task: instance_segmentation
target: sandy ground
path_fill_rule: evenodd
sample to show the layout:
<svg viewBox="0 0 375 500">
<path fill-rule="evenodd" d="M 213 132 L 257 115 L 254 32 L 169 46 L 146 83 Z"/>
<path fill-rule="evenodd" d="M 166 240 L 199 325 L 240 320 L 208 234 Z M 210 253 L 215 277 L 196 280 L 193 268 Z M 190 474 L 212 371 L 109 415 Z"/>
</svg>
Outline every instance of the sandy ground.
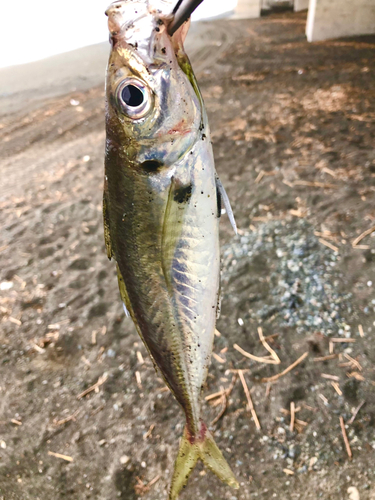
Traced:
<svg viewBox="0 0 375 500">
<path fill-rule="evenodd" d="M 369 234 L 353 247 L 354 239 L 375 224 L 374 194 L 375 188 L 374 122 L 375 118 L 374 60 L 375 36 L 307 44 L 304 35 L 304 15 L 287 13 L 249 21 L 217 21 L 194 27 L 189 48 L 209 113 L 218 172 L 230 196 L 240 231 L 234 238 L 227 218 L 222 219 L 223 299 L 213 360 L 203 396 L 231 387 L 229 397 L 204 402 L 205 421 L 211 422 L 215 437 L 242 485 L 239 491 L 229 490 L 199 465 L 180 499 L 330 499 L 375 500 L 375 351 L 373 347 L 375 324 L 375 238 Z M 165 500 L 184 417 L 153 368 L 130 320 L 124 318 L 113 266 L 105 256 L 101 212 L 104 136 L 103 78 L 107 46 L 101 45 L 31 65 L 0 71 L 0 133 L 1 137 L 0 246 L 0 500 L 123 499 Z M 233 345 L 262 358 L 268 354 L 257 337 L 260 326 L 282 364 L 261 364 L 242 355 Z M 261 427 L 257 430 L 237 373 L 242 368 Z M 288 373 L 271 382 L 266 379 L 280 373 L 306 353 L 304 360 Z M 348 458 L 339 418 L 344 420 L 352 458 Z M 297 412 L 292 427 L 290 411 L 294 404 Z"/>
</svg>

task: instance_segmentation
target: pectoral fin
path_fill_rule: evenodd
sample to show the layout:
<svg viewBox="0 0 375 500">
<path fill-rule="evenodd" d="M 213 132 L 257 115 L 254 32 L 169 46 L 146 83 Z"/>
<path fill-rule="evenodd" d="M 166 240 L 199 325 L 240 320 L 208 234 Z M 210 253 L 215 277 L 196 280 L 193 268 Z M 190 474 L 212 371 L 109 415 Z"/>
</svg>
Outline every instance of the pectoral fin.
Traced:
<svg viewBox="0 0 375 500">
<path fill-rule="evenodd" d="M 171 277 L 172 265 L 177 245 L 181 235 L 186 208 L 190 201 L 193 187 L 191 184 L 182 184 L 172 177 L 165 212 L 163 225 L 162 244 L 162 263 L 163 273 L 168 287 L 171 292 Z"/>
<path fill-rule="evenodd" d="M 237 233 L 237 228 L 234 216 L 228 196 L 219 178 L 217 176 L 216 178 L 216 182 L 218 201 L 218 210 L 220 207 L 220 212 L 222 204 L 224 204 L 224 206 L 228 215 L 230 222 L 235 233 L 236 235 Z"/>
</svg>

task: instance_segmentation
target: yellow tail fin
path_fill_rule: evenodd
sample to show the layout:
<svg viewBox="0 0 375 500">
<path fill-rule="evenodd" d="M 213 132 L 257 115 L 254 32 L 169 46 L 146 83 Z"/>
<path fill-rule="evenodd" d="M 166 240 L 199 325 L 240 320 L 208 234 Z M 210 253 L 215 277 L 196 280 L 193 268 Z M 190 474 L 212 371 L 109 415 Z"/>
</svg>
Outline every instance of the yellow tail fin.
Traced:
<svg viewBox="0 0 375 500">
<path fill-rule="evenodd" d="M 178 455 L 175 464 L 169 500 L 176 500 L 181 489 L 185 486 L 190 475 L 196 464 L 199 459 L 225 483 L 234 488 L 239 488 L 239 485 L 230 468 L 210 433 L 202 421 L 202 437 L 190 439 L 188 431 L 186 427 L 182 438 Z"/>
</svg>

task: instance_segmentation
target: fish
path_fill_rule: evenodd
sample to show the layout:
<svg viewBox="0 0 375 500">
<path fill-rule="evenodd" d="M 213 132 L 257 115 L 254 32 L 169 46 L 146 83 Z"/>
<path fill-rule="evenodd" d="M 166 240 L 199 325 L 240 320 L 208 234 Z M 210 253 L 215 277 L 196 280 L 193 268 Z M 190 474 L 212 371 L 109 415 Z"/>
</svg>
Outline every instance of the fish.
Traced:
<svg viewBox="0 0 375 500">
<path fill-rule="evenodd" d="M 216 320 L 220 299 L 220 270 L 219 221 L 224 206 L 236 231 L 235 222 L 228 198 L 216 172 L 206 111 L 190 62 L 183 46 L 189 23 L 185 23 L 170 37 L 167 27 L 172 20 L 176 0 L 120 0 L 112 3 L 107 10 L 111 46 L 106 77 L 106 135 L 103 207 L 105 243 L 108 257 L 116 262 L 119 288 L 126 315 L 130 316 L 156 368 L 185 413 L 186 423 L 175 463 L 169 499 L 176 500 L 199 459 L 227 485 L 238 489 L 238 482 L 201 417 L 201 395 L 210 364 Z"/>
</svg>

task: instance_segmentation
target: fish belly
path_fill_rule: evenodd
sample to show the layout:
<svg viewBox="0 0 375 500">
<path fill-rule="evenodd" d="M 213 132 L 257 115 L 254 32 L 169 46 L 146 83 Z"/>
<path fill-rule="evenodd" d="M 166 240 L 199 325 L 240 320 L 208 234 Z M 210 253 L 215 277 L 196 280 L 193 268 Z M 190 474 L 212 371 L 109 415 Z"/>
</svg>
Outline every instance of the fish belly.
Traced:
<svg viewBox="0 0 375 500">
<path fill-rule="evenodd" d="M 124 283 L 131 308 L 130 313 L 149 352 L 171 390 L 185 411 L 190 430 L 193 434 L 199 430 L 199 399 L 210 361 L 215 324 L 220 263 L 219 252 L 217 203 L 214 168 L 208 164 L 204 154 L 189 155 L 189 163 L 173 171 L 155 176 L 140 175 L 129 168 L 108 168 L 108 211 L 113 251 Z"/>
</svg>

